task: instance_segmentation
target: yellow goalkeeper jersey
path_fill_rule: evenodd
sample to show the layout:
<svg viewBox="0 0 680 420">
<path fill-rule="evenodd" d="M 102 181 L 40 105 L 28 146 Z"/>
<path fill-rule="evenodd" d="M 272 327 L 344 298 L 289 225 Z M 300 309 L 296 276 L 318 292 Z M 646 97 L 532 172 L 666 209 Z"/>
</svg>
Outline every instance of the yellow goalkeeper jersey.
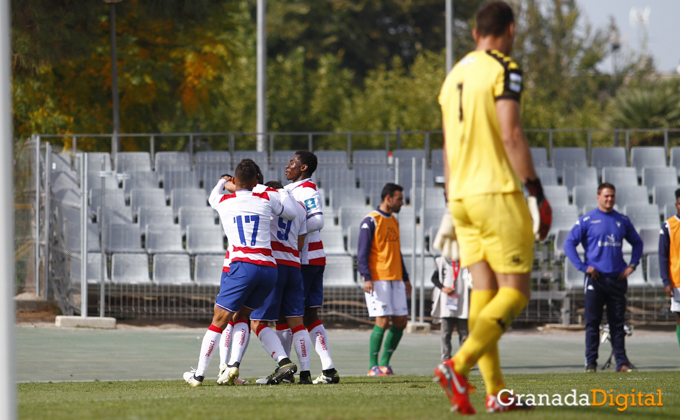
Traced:
<svg viewBox="0 0 680 420">
<path fill-rule="evenodd" d="M 446 145 L 445 155 L 448 162 L 449 172 L 448 198 L 454 200 L 481 194 L 522 192 L 522 188 L 519 178 L 512 168 L 503 147 L 495 105 L 496 100 L 508 98 L 519 101 L 522 89 L 522 74 L 517 64 L 496 50 L 471 52 L 456 64 L 448 75 L 442 87 L 439 98 L 442 111 Z"/>
</svg>

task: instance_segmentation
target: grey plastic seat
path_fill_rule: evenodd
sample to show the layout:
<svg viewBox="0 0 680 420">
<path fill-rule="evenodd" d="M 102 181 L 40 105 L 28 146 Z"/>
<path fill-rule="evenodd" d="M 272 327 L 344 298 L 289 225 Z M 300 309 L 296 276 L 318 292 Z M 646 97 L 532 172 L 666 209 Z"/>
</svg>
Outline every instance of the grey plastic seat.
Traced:
<svg viewBox="0 0 680 420">
<path fill-rule="evenodd" d="M 370 167 L 387 166 L 388 160 L 388 153 L 384 150 L 354 150 L 352 162 L 355 169 L 359 166 Z"/>
<path fill-rule="evenodd" d="M 354 279 L 353 261 L 351 256 L 326 256 L 326 265 L 324 271 L 323 281 L 324 287 L 346 288 L 358 286 Z"/>
<path fill-rule="evenodd" d="M 531 153 L 533 162 L 535 168 L 539 168 L 548 167 L 547 150 L 541 146 L 537 148 L 530 148 Z"/>
<path fill-rule="evenodd" d="M 535 169 L 537 175 L 541 182 L 542 186 L 549 186 L 558 185 L 557 180 L 557 176 L 555 168 L 547 167 L 539 167 Z"/>
<path fill-rule="evenodd" d="M 154 189 L 135 189 L 131 190 L 130 199 L 132 213 L 137 214 L 140 207 L 153 207 L 166 208 L 166 200 L 164 190 L 156 188 Z"/>
<path fill-rule="evenodd" d="M 110 154 L 105 152 L 87 152 L 88 160 L 88 169 L 87 167 L 89 173 L 97 173 L 101 171 L 111 171 L 111 161 Z M 77 163 L 77 169 L 79 172 L 80 159 L 76 161 Z M 77 155 L 82 156 L 82 153 L 78 153 Z"/>
<path fill-rule="evenodd" d="M 427 158 L 426 151 L 423 149 L 400 149 L 392 151 L 393 160 L 400 159 L 400 168 L 412 167 L 412 158 L 416 158 L 416 164 L 418 169 L 422 168 L 422 161 Z"/>
<path fill-rule="evenodd" d="M 331 225 L 326 224 L 320 233 L 323 244 L 325 255 L 347 255 L 344 244 L 343 230 L 340 226 L 329 224 Z"/>
<path fill-rule="evenodd" d="M 213 223 L 212 225 L 195 225 L 191 224 L 186 227 L 186 251 L 191 254 L 212 254 L 212 253 L 224 255 L 223 231 L 221 227 Z M 324 251 L 327 245 L 324 242 Z"/>
<path fill-rule="evenodd" d="M 200 151 L 195 154 L 195 158 L 196 168 L 203 167 L 221 167 L 226 169 L 231 168 L 232 157 L 230 151 Z"/>
<path fill-rule="evenodd" d="M 140 230 L 144 232 L 149 224 L 173 226 L 174 222 L 174 217 L 172 208 L 168 207 L 158 207 L 142 206 L 138 208 L 138 225 L 140 226 Z"/>
<path fill-rule="evenodd" d="M 622 208 L 627 205 L 632 204 L 645 204 L 649 203 L 649 200 L 646 187 L 642 186 L 625 186 L 616 186 L 616 203 L 619 208 Z"/>
<path fill-rule="evenodd" d="M 663 287 L 663 281 L 660 275 L 660 263 L 658 254 L 650 254 L 646 256 L 647 268 L 647 281 L 650 286 Z"/>
<path fill-rule="evenodd" d="M 639 229 L 638 233 L 643 241 L 643 254 L 654 254 L 658 253 L 659 249 L 658 247 L 659 243 L 660 229 L 648 229 Z"/>
<path fill-rule="evenodd" d="M 355 226 L 351 226 L 346 229 L 347 237 L 347 242 L 348 252 L 351 256 L 356 257 L 358 253 L 358 240 L 360 233 L 361 226 L 357 225 Z"/>
<path fill-rule="evenodd" d="M 150 254 L 163 253 L 186 253 L 182 245 L 182 234 L 178 225 L 160 225 L 151 223 L 146 226 L 146 232 L 145 236 L 146 240 L 146 252 Z"/>
<path fill-rule="evenodd" d="M 649 196 L 653 194 L 653 188 L 656 186 L 673 186 L 678 189 L 678 179 L 676 169 L 671 167 L 647 167 L 643 168 L 642 177 L 642 181 L 643 185 L 647 186 Z"/>
<path fill-rule="evenodd" d="M 366 208 L 366 196 L 362 188 L 334 188 L 330 190 L 329 203 L 334 212 L 342 206 Z"/>
<path fill-rule="evenodd" d="M 319 168 L 332 166 L 339 167 L 347 169 L 348 165 L 348 157 L 346 151 L 330 150 L 325 151 L 316 151 L 314 152 L 317 157 Z"/>
<path fill-rule="evenodd" d="M 220 286 L 223 269 L 224 259 L 224 255 L 197 255 L 196 257 L 194 271 L 194 281 L 200 286 Z"/>
<path fill-rule="evenodd" d="M 202 208 L 208 206 L 206 192 L 200 189 L 173 189 L 170 194 L 173 211 L 176 215 L 178 212 L 180 207 L 193 207 Z"/>
<path fill-rule="evenodd" d="M 112 258 L 111 279 L 114 283 L 125 284 L 151 284 L 149 277 L 149 264 L 147 254 L 140 253 L 134 254 L 113 254 Z"/>
<path fill-rule="evenodd" d="M 437 230 L 445 213 L 448 212 L 448 208 L 444 207 L 436 208 L 430 208 L 426 205 L 425 211 L 424 220 L 420 220 L 420 224 L 424 226 L 425 232 L 429 232 L 430 228 L 434 226 Z"/>
<path fill-rule="evenodd" d="M 172 190 L 177 189 L 194 189 L 198 188 L 198 184 L 195 173 L 191 171 L 177 171 L 167 170 L 164 174 L 163 186 L 166 196 L 169 197 Z"/>
<path fill-rule="evenodd" d="M 195 284 L 191 279 L 190 260 L 188 255 L 164 254 L 156 254 L 153 258 L 153 280 L 159 284 L 182 285 L 191 285 Z"/>
<path fill-rule="evenodd" d="M 294 150 L 276 150 L 272 156 L 271 163 L 274 168 L 285 168 L 288 164 L 294 155 L 296 151 Z"/>
<path fill-rule="evenodd" d="M 564 186 L 566 186 L 570 197 L 573 193 L 573 188 L 576 186 L 588 186 L 597 189 L 598 185 L 597 169 L 591 167 L 583 168 L 565 167 L 563 171 L 562 181 Z"/>
<path fill-rule="evenodd" d="M 415 239 L 413 233 L 413 223 L 412 219 L 406 218 L 400 219 L 400 249 L 402 255 L 413 255 L 413 245 L 415 242 L 415 249 L 416 255 L 420 255 L 424 246 L 424 232 L 420 227 L 416 226 Z"/>
<path fill-rule="evenodd" d="M 552 159 L 553 167 L 560 173 L 564 167 L 587 167 L 586 153 L 585 149 L 580 147 L 560 147 L 552 149 Z"/>
<path fill-rule="evenodd" d="M 97 209 L 97 220 L 99 224 L 118 224 L 128 224 L 133 223 L 133 216 L 130 208 L 128 207 L 111 208 L 107 207 L 104 212 L 103 219 L 102 216 L 102 209 L 100 208 Z"/>
<path fill-rule="evenodd" d="M 178 212 L 179 224 L 182 232 L 186 232 L 187 226 L 191 225 L 212 227 L 219 233 L 220 227 L 215 224 L 215 212 L 212 208 L 208 207 L 199 208 L 195 207 L 180 207 Z"/>
<path fill-rule="evenodd" d="M 356 207 L 347 207 L 341 206 L 338 210 L 339 225 L 345 230 L 351 226 L 358 226 L 368 214 L 372 210 L 365 207 L 364 208 Z"/>
<path fill-rule="evenodd" d="M 125 194 L 123 190 L 110 190 L 106 189 L 104 195 L 104 204 L 106 208 L 114 208 L 119 209 L 126 208 L 125 199 Z M 98 189 L 90 189 L 90 207 L 92 212 L 96 212 L 99 207 L 101 207 L 101 202 L 102 190 Z"/>
<path fill-rule="evenodd" d="M 385 185 L 390 182 L 395 182 L 395 178 L 394 169 L 384 167 L 368 166 L 366 167 L 360 167 L 355 169 L 355 174 L 359 182 L 359 186 L 370 196 L 375 194 L 379 195 Z"/>
<path fill-rule="evenodd" d="M 81 198 L 80 193 L 77 189 L 65 188 L 54 192 L 55 201 L 63 205 L 77 206 L 81 206 Z"/>
<path fill-rule="evenodd" d="M 596 209 L 598 209 L 599 205 L 597 204 L 585 204 L 583 210 L 583 215 L 587 214 Z M 618 206 L 615 206 L 615 210 L 617 207 Z"/>
<path fill-rule="evenodd" d="M 657 204 L 662 208 L 669 204 L 675 204 L 676 200 L 675 191 L 680 188 L 680 186 L 676 185 L 654 185 L 652 194 L 653 198 L 653 203 Z"/>
<path fill-rule="evenodd" d="M 164 172 L 169 171 L 191 171 L 192 167 L 191 162 L 191 156 L 185 152 L 157 152 L 155 158 L 155 170 L 159 177 L 159 181 L 162 181 Z"/>
<path fill-rule="evenodd" d="M 674 204 L 667 204 L 664 209 L 664 220 L 666 220 L 673 216 L 678 214 L 678 212 Z"/>
<path fill-rule="evenodd" d="M 88 189 L 101 189 L 103 180 L 105 190 L 117 190 L 119 186 L 117 179 L 113 177 L 100 177 L 99 172 L 93 171 L 88 171 Z"/>
<path fill-rule="evenodd" d="M 631 166 L 636 168 L 638 178 L 642 176 L 642 171 L 644 167 L 663 167 L 667 166 L 666 161 L 666 152 L 663 147 L 637 146 L 631 148 Z"/>
<path fill-rule="evenodd" d="M 637 288 L 648 287 L 651 285 L 645 281 L 644 275 L 644 271 L 642 265 L 631 274 L 630 274 L 627 280 L 629 288 Z M 631 254 L 623 254 L 624 261 L 629 262 L 631 259 Z"/>
<path fill-rule="evenodd" d="M 269 167 L 269 161 L 268 152 L 264 151 L 246 150 L 248 151 L 238 151 L 234 152 L 233 161 L 233 167 L 236 168 L 239 163 L 244 159 L 251 159 L 262 169 Z"/>
<path fill-rule="evenodd" d="M 670 165 L 671 167 L 675 167 L 677 172 L 678 176 L 680 176 L 680 146 L 675 146 L 670 149 Z"/>
<path fill-rule="evenodd" d="M 425 192 L 426 208 L 446 208 L 446 202 L 444 196 L 444 188 L 429 187 L 425 187 Z M 412 189 L 410 196 L 412 197 L 411 201 L 411 205 L 415 207 L 417 211 L 420 211 L 421 205 L 421 194 L 422 192 L 420 188 L 416 190 Z"/>
<path fill-rule="evenodd" d="M 198 181 L 199 186 L 209 195 L 210 193 L 215 187 L 222 175 L 226 173 L 233 174 L 233 171 L 227 170 L 223 167 L 205 167 L 201 168 L 197 168 L 196 176 Z M 265 175 L 265 180 L 269 179 Z"/>
<path fill-rule="evenodd" d="M 440 149 L 432 149 L 430 155 L 432 168 L 442 168 L 443 170 L 444 160 L 444 154 L 443 149 L 439 148 Z"/>
<path fill-rule="evenodd" d="M 635 168 L 627 167 L 605 167 L 602 171 L 602 178 L 603 182 L 607 182 L 613 184 L 617 189 L 622 186 L 638 186 L 638 177 Z"/>
<path fill-rule="evenodd" d="M 71 153 L 52 153 L 51 159 L 53 171 L 63 172 L 67 172 L 73 175 L 77 176 L 78 172 L 72 167 L 71 162 Z"/>
<path fill-rule="evenodd" d="M 553 208 L 563 206 L 569 206 L 569 198 L 567 188 L 566 186 L 549 185 L 543 187 L 544 193 L 546 198 Z"/>
<path fill-rule="evenodd" d="M 115 160 L 116 173 L 145 172 L 151 171 L 151 164 L 149 152 L 117 152 Z"/>
<path fill-rule="evenodd" d="M 568 206 L 553 207 L 553 219 L 550 231 L 550 234 L 553 236 L 557 234 L 560 230 L 570 230 L 578 219 L 578 211 L 575 206 L 570 205 Z"/>
<path fill-rule="evenodd" d="M 571 262 L 568 258 L 565 258 L 564 266 L 564 286 L 565 290 L 576 290 L 584 288 L 585 274 L 577 269 Z M 583 255 L 580 255 L 581 259 L 583 259 Z"/>
<path fill-rule="evenodd" d="M 426 281 L 425 282 L 425 290 L 430 290 L 434 288 L 434 284 L 430 281 L 428 281 L 431 277 L 433 272 L 436 271 L 435 259 L 431 256 L 426 255 L 424 259 L 424 269 Z M 411 262 L 412 257 L 404 255 L 403 258 L 405 268 L 408 273 L 411 280 L 409 281 L 414 282 L 414 274 L 412 273 Z M 416 255 L 416 270 L 418 273 L 420 269 L 421 259 L 420 255 Z M 418 288 L 420 287 L 418 284 Z"/>
<path fill-rule="evenodd" d="M 128 197 L 133 189 L 159 189 L 158 176 L 156 172 L 150 171 L 152 172 L 129 172 L 130 178 L 123 181 L 125 193 Z"/>
<path fill-rule="evenodd" d="M 564 247 L 564 243 L 570 232 L 570 230 L 559 230 L 555 236 L 554 248 L 555 258 L 559 260 L 565 259 Z M 577 252 L 581 255 L 583 255 L 584 251 L 582 244 L 578 243 L 576 247 Z"/>
<path fill-rule="evenodd" d="M 624 147 L 597 147 L 592 149 L 592 154 L 591 163 L 592 167 L 596 168 L 598 176 L 602 176 L 602 169 L 605 167 L 627 167 L 626 151 Z"/>
<path fill-rule="evenodd" d="M 79 223 L 70 223 L 66 222 L 65 231 L 66 246 L 70 251 L 79 252 L 81 247 L 81 232 Z M 99 225 L 88 222 L 87 226 L 88 234 L 87 243 L 88 251 L 96 252 L 100 250 L 100 246 Z"/>
<path fill-rule="evenodd" d="M 231 162 L 231 153 L 227 151 L 211 151 L 209 152 L 200 152 L 196 153 L 196 177 L 199 185 L 207 191 L 211 191 L 221 176 L 226 173 L 233 174 Z"/>
<path fill-rule="evenodd" d="M 339 188 L 350 188 L 356 186 L 356 176 L 354 170 L 350 170 L 340 167 L 321 167 L 314 173 L 313 177 L 317 184 L 327 190 L 338 187 Z"/>
<path fill-rule="evenodd" d="M 87 253 L 87 260 L 86 279 L 89 284 L 99 284 L 101 281 L 101 253 Z M 70 276 L 72 284 L 80 284 L 81 278 L 81 259 L 77 256 L 72 256 L 70 263 Z M 108 276 L 105 277 L 105 282 L 109 282 Z"/>
<path fill-rule="evenodd" d="M 51 176 L 51 186 L 53 193 L 64 189 L 80 190 L 78 175 L 74 173 L 58 171 L 52 171 Z"/>
<path fill-rule="evenodd" d="M 103 228 L 106 229 L 106 251 L 115 253 L 118 252 L 143 252 L 141 244 L 141 232 L 138 225 L 134 224 L 109 224 Z"/>
<path fill-rule="evenodd" d="M 648 229 L 659 230 L 660 226 L 659 213 L 657 205 L 643 204 L 629 204 L 624 207 L 624 212 L 629 218 L 636 230 L 639 231 L 643 229 Z"/>
</svg>

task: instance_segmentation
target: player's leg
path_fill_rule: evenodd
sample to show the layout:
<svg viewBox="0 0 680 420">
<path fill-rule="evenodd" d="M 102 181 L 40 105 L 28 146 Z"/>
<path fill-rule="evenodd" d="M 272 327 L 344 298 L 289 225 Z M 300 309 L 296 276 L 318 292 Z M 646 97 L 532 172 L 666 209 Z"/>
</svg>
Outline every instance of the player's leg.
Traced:
<svg viewBox="0 0 680 420">
<path fill-rule="evenodd" d="M 286 319 L 292 330 L 292 341 L 300 366 L 300 384 L 312 384 L 310 368 L 310 352 L 312 345 L 309 333 L 304 325 L 302 316 L 287 317 Z"/>
<path fill-rule="evenodd" d="M 468 327 L 468 319 L 464 318 L 456 318 L 456 326 L 459 338 L 459 345 L 462 345 L 467 338 L 469 334 Z"/>
<path fill-rule="evenodd" d="M 594 281 L 589 275 L 586 275 L 584 291 L 585 295 L 585 305 L 584 305 L 586 321 L 585 330 L 585 347 L 586 371 L 591 372 L 595 372 L 597 368 L 598 351 L 600 342 L 600 325 L 602 321 L 603 307 L 605 302 L 606 294 L 601 290 L 601 286 L 598 281 Z"/>
<path fill-rule="evenodd" d="M 609 289 L 606 301 L 607 318 L 609 323 L 611 344 L 616 360 L 616 370 L 630 370 L 629 361 L 626 354 L 625 347 L 625 335 L 624 326 L 625 322 L 626 302 L 627 282 L 615 278 L 605 278 L 603 279 Z"/>
<path fill-rule="evenodd" d="M 390 364 L 390 360 L 400 341 L 407 324 L 408 306 L 405 285 L 403 281 L 389 281 L 388 288 L 391 318 L 392 324 L 385 338 L 385 347 L 380 360 L 380 367 L 383 373 L 390 375 L 393 374 Z"/>
<path fill-rule="evenodd" d="M 200 386 L 205 378 L 205 374 L 214 353 L 215 345 L 219 346 L 220 338 L 224 329 L 232 317 L 231 313 L 215 306 L 213 319 L 210 326 L 204 336 L 201 346 L 197 368 L 189 372 L 185 372 L 183 376 L 185 381 L 190 385 L 194 387 Z"/>
<path fill-rule="evenodd" d="M 450 317 L 445 317 L 441 319 L 440 327 L 441 325 L 441 360 L 444 361 L 448 360 L 451 356 L 452 345 L 451 344 L 451 340 L 454 324 L 455 326 L 455 319 Z"/>
<path fill-rule="evenodd" d="M 365 298 L 369 317 L 376 319 L 369 343 L 369 367 L 368 376 L 380 376 L 385 374 L 380 370 L 379 361 L 379 355 L 382 345 L 385 332 L 389 325 L 389 317 L 392 309 L 387 307 L 391 305 L 391 301 L 387 299 L 387 285 L 388 281 L 373 280 L 373 292 L 369 293 L 365 292 Z"/>
<path fill-rule="evenodd" d="M 281 307 L 280 320 L 284 317 L 292 332 L 291 342 L 294 344 L 295 351 L 300 365 L 300 379 L 299 384 L 312 384 L 310 368 L 310 352 L 312 347 L 310 335 L 304 325 L 303 318 L 305 311 L 305 297 L 304 293 L 302 273 L 299 268 L 291 267 L 287 267 L 288 279 L 283 291 L 283 297 L 281 303 Z M 290 375 L 282 380 L 294 382 L 294 376 Z"/>
<path fill-rule="evenodd" d="M 285 317 L 281 312 L 278 319 L 276 322 L 276 333 L 289 357 L 290 357 L 292 348 L 292 330 Z"/>
<path fill-rule="evenodd" d="M 680 344 L 680 313 L 676 313 L 676 334 L 678 342 L 679 346 Z"/>
<path fill-rule="evenodd" d="M 305 298 L 305 309 L 304 322 L 308 330 L 315 349 L 320 358 L 322 366 L 322 373 L 312 382 L 316 384 L 327 383 L 335 383 L 339 382 L 339 375 L 335 369 L 329 348 L 327 333 L 324 325 L 318 315 L 318 311 L 323 303 L 323 278 L 324 266 L 316 266 L 306 265 L 301 267 L 305 290 L 308 291 Z"/>
<path fill-rule="evenodd" d="M 220 361 L 218 378 L 223 374 L 227 367 L 227 362 L 229 357 L 231 345 L 231 341 L 233 330 L 234 324 L 232 319 L 224 330 L 220 339 L 219 344 L 219 351 Z"/>
</svg>

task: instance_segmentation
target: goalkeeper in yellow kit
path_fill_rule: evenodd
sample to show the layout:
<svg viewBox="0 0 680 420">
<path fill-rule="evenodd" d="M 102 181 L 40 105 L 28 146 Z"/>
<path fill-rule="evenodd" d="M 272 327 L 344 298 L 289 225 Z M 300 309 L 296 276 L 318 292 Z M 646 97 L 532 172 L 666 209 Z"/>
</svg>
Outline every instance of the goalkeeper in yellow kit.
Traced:
<svg viewBox="0 0 680 420">
<path fill-rule="evenodd" d="M 456 64 L 445 80 L 439 98 L 443 116 L 446 184 L 449 212 L 443 219 L 434 243 L 445 257 L 457 260 L 459 251 L 461 266 L 468 267 L 473 281 L 469 314 L 469 337 L 454 356 L 435 368 L 435 376 L 449 397 L 453 410 L 463 414 L 475 414 L 469 400 L 467 376 L 474 365 L 478 364 L 486 387 L 486 408 L 489 413 L 524 408 L 498 398 L 498 393 L 505 388 L 500 367 L 497 342 L 528 302 L 530 295 L 530 273 L 534 259 L 533 250 L 534 238 L 545 239 L 550 228 L 552 213 L 534 169 L 529 146 L 522 129 L 520 118 L 520 99 L 523 83 L 521 69 L 508 57 L 514 41 L 515 28 L 513 10 L 505 2 L 493 1 L 482 5 L 476 14 L 476 26 L 472 33 L 478 47 Z M 522 183 L 531 194 L 526 202 L 523 197 Z"/>
</svg>

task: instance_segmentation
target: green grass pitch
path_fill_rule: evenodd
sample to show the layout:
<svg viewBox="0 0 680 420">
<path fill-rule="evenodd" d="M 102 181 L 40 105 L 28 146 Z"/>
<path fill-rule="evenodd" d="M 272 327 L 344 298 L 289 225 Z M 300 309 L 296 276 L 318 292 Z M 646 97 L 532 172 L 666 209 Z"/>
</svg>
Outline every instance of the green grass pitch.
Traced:
<svg viewBox="0 0 680 420">
<path fill-rule="evenodd" d="M 294 385 L 264 386 L 251 384 L 242 386 L 220 387 L 209 377 L 200 388 L 191 388 L 182 381 L 152 381 L 28 383 L 18 385 L 19 419 L 77 420 L 82 419 L 224 419 L 237 420 L 260 419 L 448 419 L 459 415 L 449 413 L 449 404 L 439 385 L 432 382 L 431 376 L 400 375 L 392 377 L 344 377 L 338 385 Z M 492 415 L 505 418 L 542 419 L 675 419 L 680 418 L 680 374 L 676 372 L 639 372 L 624 374 L 610 372 L 593 374 L 520 374 L 506 375 L 506 382 L 516 393 L 555 394 L 568 395 L 574 388 L 579 394 L 588 394 L 592 401 L 592 389 L 613 390 L 613 395 L 643 392 L 656 394 L 657 388 L 662 390 L 662 406 L 630 406 L 623 412 L 618 411 L 616 406 L 539 407 L 529 412 L 516 412 Z M 484 389 L 480 376 L 474 373 L 470 381 L 480 390 L 471 397 L 479 417 L 489 417 L 484 411 Z"/>
</svg>

